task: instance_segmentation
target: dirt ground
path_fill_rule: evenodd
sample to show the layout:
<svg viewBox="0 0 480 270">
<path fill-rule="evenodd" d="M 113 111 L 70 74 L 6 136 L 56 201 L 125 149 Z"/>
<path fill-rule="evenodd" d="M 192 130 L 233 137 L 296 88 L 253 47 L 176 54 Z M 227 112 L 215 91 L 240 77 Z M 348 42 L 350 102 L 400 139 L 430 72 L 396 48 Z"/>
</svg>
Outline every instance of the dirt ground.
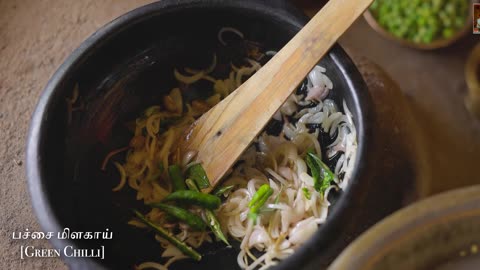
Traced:
<svg viewBox="0 0 480 270">
<path fill-rule="evenodd" d="M 27 242 L 12 239 L 12 232 L 27 229 L 31 231 L 40 230 L 32 209 L 26 182 L 24 160 L 24 152 L 29 120 L 42 90 L 49 78 L 66 57 L 84 40 L 98 28 L 127 11 L 151 1 L 141 0 L 120 1 L 116 0 L 101 1 L 85 0 L 78 1 L 38 0 L 17 1 L 13 0 L 0 0 L 0 137 L 6 141 L 0 145 L 0 209 L 2 209 L 0 224 L 1 235 L 0 240 L 0 269 L 66 269 L 66 267 L 58 258 L 20 259 L 20 245 L 50 246 L 47 241 Z"/>
<path fill-rule="evenodd" d="M 49 78 L 70 52 L 98 28 L 123 13 L 151 1 L 145 0 L 61 0 L 0 0 L 0 137 L 5 143 L 0 145 L 0 252 L 0 269 L 67 269 L 59 259 L 20 259 L 20 246 L 25 244 L 48 247 L 47 241 L 30 241 L 12 240 L 12 232 L 28 229 L 32 231 L 40 230 L 32 209 L 25 176 L 24 151 L 30 116 L 41 93 Z M 417 119 L 427 134 L 431 156 L 431 162 L 434 167 L 434 179 L 440 180 L 432 185 L 431 193 L 480 182 L 478 174 L 473 171 L 480 160 L 480 126 L 463 107 L 463 99 L 466 88 L 463 71 L 468 52 L 477 40 L 472 35 L 449 49 L 432 52 L 421 52 L 401 47 L 383 39 L 371 30 L 362 18 L 343 36 L 340 43 L 353 55 L 364 55 L 381 65 L 400 85 L 409 98 Z"/>
</svg>

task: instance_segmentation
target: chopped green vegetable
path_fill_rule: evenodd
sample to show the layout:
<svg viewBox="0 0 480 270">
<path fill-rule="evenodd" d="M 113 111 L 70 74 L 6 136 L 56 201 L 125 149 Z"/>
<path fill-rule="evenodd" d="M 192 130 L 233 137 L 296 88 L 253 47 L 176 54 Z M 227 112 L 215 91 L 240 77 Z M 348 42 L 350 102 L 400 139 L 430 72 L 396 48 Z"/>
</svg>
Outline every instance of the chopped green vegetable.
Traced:
<svg viewBox="0 0 480 270">
<path fill-rule="evenodd" d="M 169 176 L 173 186 L 174 191 L 183 190 L 187 189 L 186 188 L 184 180 L 180 166 L 176 165 L 171 165 L 173 166 L 169 166 L 168 170 Z"/>
<path fill-rule="evenodd" d="M 303 189 L 302 187 L 302 191 L 306 199 L 309 200 L 311 199 L 311 194 L 308 188 L 304 187 Z"/>
<path fill-rule="evenodd" d="M 220 198 L 216 196 L 209 194 L 204 193 L 191 190 L 180 190 L 172 193 L 166 196 L 163 201 L 166 202 L 170 201 L 174 201 L 189 204 L 200 206 L 204 208 L 211 209 L 216 209 L 220 206 L 221 202 Z"/>
<path fill-rule="evenodd" d="M 223 233 L 219 222 L 214 213 L 213 210 L 207 209 L 205 209 L 206 213 L 207 222 L 211 229 L 214 234 L 221 240 L 225 243 L 230 246 L 230 245 L 227 239 Z M 200 191 L 193 180 L 187 178 L 186 183 L 189 189 L 193 191 L 200 192 Z"/>
<path fill-rule="evenodd" d="M 250 207 L 251 207 L 257 203 L 263 196 L 271 190 L 271 187 L 267 184 L 263 184 L 255 193 L 252 198 L 248 205 Z"/>
<path fill-rule="evenodd" d="M 213 211 L 208 209 L 206 209 L 206 215 L 207 221 L 212 231 L 218 238 L 219 239 L 223 241 L 226 245 L 230 246 L 229 242 L 228 241 L 222 231 L 221 228 L 220 224 Z"/>
<path fill-rule="evenodd" d="M 189 190 L 200 192 L 200 191 L 197 186 L 195 182 L 191 179 L 187 179 L 186 178 L 185 183 Z"/>
<path fill-rule="evenodd" d="M 149 205 L 152 207 L 157 208 L 158 208 L 168 214 L 184 222 L 189 225 L 192 229 L 200 231 L 204 231 L 206 226 L 205 222 L 198 216 L 185 209 L 178 207 L 161 203 L 154 203 Z"/>
<path fill-rule="evenodd" d="M 469 14 L 469 1 L 460 0 L 377 0 L 371 5 L 370 9 L 380 25 L 395 36 L 399 38 L 406 39 L 414 42 L 427 44 L 439 39 L 448 38 L 460 31 L 466 25 Z"/>
<path fill-rule="evenodd" d="M 210 182 L 208 178 L 204 169 L 201 164 L 195 164 L 188 168 L 187 173 L 187 177 L 195 181 L 197 185 L 200 189 L 202 189 L 210 187 Z"/>
<path fill-rule="evenodd" d="M 321 159 L 312 152 L 308 152 L 306 158 L 306 162 L 311 172 L 314 183 L 315 190 L 319 192 L 323 195 L 326 189 L 330 186 L 332 181 L 334 180 L 334 176 L 333 172 L 329 169 L 327 165 L 323 163 Z"/>
<path fill-rule="evenodd" d="M 188 256 L 197 261 L 201 260 L 202 256 L 192 248 L 175 237 L 166 230 L 148 220 L 146 217 L 136 210 L 132 210 L 136 217 L 141 220 L 144 224 L 148 226 L 152 229 L 160 236 L 168 241 L 176 247 L 184 254 Z"/>
<path fill-rule="evenodd" d="M 252 198 L 252 199 L 249 203 L 249 208 L 250 208 L 248 216 L 251 220 L 256 221 L 260 208 L 265 204 L 269 197 L 273 194 L 273 189 L 267 184 L 263 184 L 257 191 Z"/>
<path fill-rule="evenodd" d="M 217 189 L 214 191 L 213 192 L 214 195 L 218 197 L 219 197 L 224 194 L 228 192 L 234 188 L 236 186 L 234 185 L 228 185 L 230 186 L 225 186 Z"/>
</svg>

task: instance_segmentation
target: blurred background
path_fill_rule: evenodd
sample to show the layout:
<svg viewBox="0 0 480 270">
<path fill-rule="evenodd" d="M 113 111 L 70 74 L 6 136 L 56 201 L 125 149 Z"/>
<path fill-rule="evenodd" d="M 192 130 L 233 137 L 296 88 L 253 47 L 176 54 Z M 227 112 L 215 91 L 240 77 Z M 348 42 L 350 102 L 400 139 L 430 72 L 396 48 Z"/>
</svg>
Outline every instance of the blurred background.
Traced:
<svg viewBox="0 0 480 270">
<path fill-rule="evenodd" d="M 147 0 L 79 0 L 75 1 L 41 0 L 0 0 L 0 138 L 4 138 L 4 143 L 0 145 L 0 208 L 3 212 L 0 216 L 0 248 L 2 256 L 0 269 L 65 269 L 64 265 L 57 259 L 36 259 L 21 261 L 18 255 L 18 244 L 11 239 L 10 235 L 12 231 L 28 228 L 32 231 L 39 229 L 30 204 L 23 163 L 26 135 L 31 114 L 44 86 L 57 68 L 75 48 L 98 28 L 126 12 L 153 1 Z M 385 14 L 372 10 L 373 20 L 384 21 L 385 25 L 370 26 L 364 18 L 359 19 L 338 42 L 355 59 L 366 58 L 380 66 L 398 83 L 426 137 L 426 147 L 432 167 L 432 180 L 427 189 L 428 196 L 458 187 L 480 183 L 480 177 L 477 171 L 480 164 L 480 120 L 466 108 L 466 99 L 472 112 L 477 110 L 478 91 L 470 90 L 466 78 L 466 67 L 469 59 L 474 59 L 472 52 L 480 37 L 472 34 L 474 25 L 470 25 L 472 12 L 468 11 L 464 19 L 468 24 L 455 28 L 437 13 L 420 15 L 426 17 L 426 28 L 417 27 L 415 31 L 423 31 L 419 38 L 425 38 L 428 42 L 428 20 L 438 20 L 432 39 L 443 37 L 456 37 L 453 41 L 443 48 L 428 50 L 415 48 L 395 38 L 406 39 L 416 33 L 396 33 L 395 27 L 408 23 L 399 15 L 403 6 L 386 8 Z M 309 0 L 293 1 L 308 14 L 312 15 L 327 1 Z M 37 242 L 32 245 L 49 246 L 47 242 Z M 459 10 L 461 4 L 454 4 L 455 10 Z M 476 69 L 479 60 L 472 60 Z M 384 32 L 395 34 L 393 39 Z M 480 73 L 476 72 L 473 77 L 478 79 Z M 399 21 L 390 25 L 390 19 Z M 472 3 L 464 1 L 469 8 Z"/>
</svg>

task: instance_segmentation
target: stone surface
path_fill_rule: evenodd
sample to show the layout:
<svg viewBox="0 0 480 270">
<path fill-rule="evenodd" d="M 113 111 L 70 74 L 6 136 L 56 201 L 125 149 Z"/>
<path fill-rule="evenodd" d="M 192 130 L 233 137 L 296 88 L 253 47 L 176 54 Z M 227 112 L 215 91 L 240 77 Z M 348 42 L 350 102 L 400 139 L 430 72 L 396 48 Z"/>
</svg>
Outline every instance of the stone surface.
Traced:
<svg viewBox="0 0 480 270">
<path fill-rule="evenodd" d="M 40 230 L 33 213 L 27 187 L 23 162 L 26 137 L 30 116 L 43 87 L 59 65 L 81 42 L 101 26 L 125 12 L 151 1 L 147 0 L 80 0 L 76 1 L 34 0 L 0 0 L 0 137 L 5 141 L 0 146 L 0 232 L 0 269 L 67 269 L 59 259 L 20 259 L 20 245 L 50 246 L 46 241 L 30 241 L 12 240 L 12 232 L 27 229 L 31 231 Z M 463 75 L 463 68 L 467 55 L 475 40 L 470 37 L 450 48 L 433 52 L 422 52 L 400 47 L 391 42 L 384 40 L 370 29 L 361 18 L 343 37 L 340 43 L 353 55 L 366 56 L 382 66 L 400 85 L 408 97 L 416 118 L 424 129 L 428 140 L 427 146 L 431 153 L 431 162 L 435 181 L 430 188 L 430 194 L 480 181 L 475 167 L 480 159 L 480 125 L 472 119 L 463 106 L 463 97 L 466 90 Z"/>
</svg>

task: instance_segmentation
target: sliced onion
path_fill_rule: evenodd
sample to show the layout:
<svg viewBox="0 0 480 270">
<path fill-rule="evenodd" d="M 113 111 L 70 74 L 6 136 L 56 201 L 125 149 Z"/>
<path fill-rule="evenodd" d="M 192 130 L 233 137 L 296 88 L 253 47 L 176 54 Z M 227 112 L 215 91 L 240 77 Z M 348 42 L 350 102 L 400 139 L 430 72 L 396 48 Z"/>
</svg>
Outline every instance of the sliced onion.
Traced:
<svg viewBox="0 0 480 270">
<path fill-rule="evenodd" d="M 323 86 L 313 86 L 315 87 L 308 88 L 308 93 L 306 98 L 304 99 L 309 100 L 321 101 L 326 98 L 329 93 L 329 89 L 327 87 Z"/>
<path fill-rule="evenodd" d="M 291 231 L 289 235 L 289 241 L 293 244 L 295 245 L 305 243 L 316 231 L 318 227 L 313 217 L 310 217 L 297 223 L 296 225 Z"/>
<path fill-rule="evenodd" d="M 265 52 L 265 55 L 269 56 L 273 56 L 277 54 L 277 52 L 275 51 L 269 51 Z"/>
<path fill-rule="evenodd" d="M 244 37 L 243 33 L 236 29 L 232 27 L 222 27 L 218 33 L 217 37 L 221 44 L 226 45 L 226 43 L 223 38 L 223 34 L 226 32 L 230 32 L 234 33 L 240 37 L 240 38 L 244 39 Z"/>
<path fill-rule="evenodd" d="M 192 76 L 188 76 L 181 74 L 176 68 L 174 71 L 174 75 L 177 80 L 183 83 L 187 84 L 191 84 L 201 79 L 201 78 L 206 74 L 202 71 Z"/>
</svg>

